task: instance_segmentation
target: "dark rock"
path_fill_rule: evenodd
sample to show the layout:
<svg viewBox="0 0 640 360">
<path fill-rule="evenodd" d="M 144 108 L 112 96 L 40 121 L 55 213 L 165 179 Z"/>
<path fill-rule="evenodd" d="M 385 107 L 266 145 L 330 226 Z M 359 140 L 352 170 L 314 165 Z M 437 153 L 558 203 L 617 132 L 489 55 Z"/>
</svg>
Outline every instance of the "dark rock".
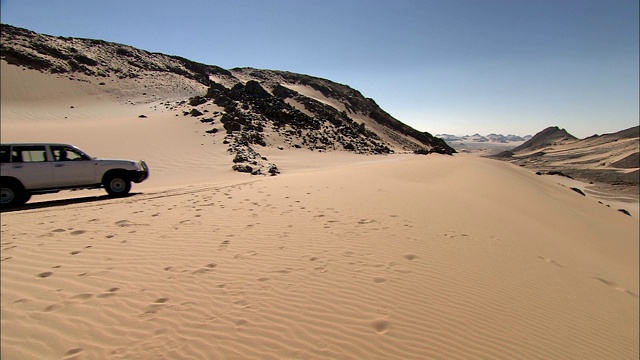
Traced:
<svg viewBox="0 0 640 360">
<path fill-rule="evenodd" d="M 50 69 L 53 64 L 51 61 L 44 57 L 3 46 L 2 49 L 2 58 L 8 62 L 6 63 L 25 66 L 32 69 L 39 70 L 43 70 Z M 3 27 L 4 30 L 4 24 Z"/>
<path fill-rule="evenodd" d="M 249 80 L 245 85 L 244 89 L 246 93 L 254 97 L 259 98 L 267 98 L 271 97 L 271 94 L 264 89 L 260 84 L 260 83 L 254 80 Z"/>
<path fill-rule="evenodd" d="M 290 89 L 283 86 L 279 84 L 277 84 L 273 89 L 273 95 L 281 99 L 292 98 L 299 94 L 295 91 Z"/>
<path fill-rule="evenodd" d="M 570 176 L 565 174 L 561 171 L 549 171 L 545 174 L 550 175 L 556 175 L 572 179 L 574 178 Z"/>
<path fill-rule="evenodd" d="M 629 216 L 631 216 L 630 212 L 625 209 L 618 209 L 618 211 L 623 213 Z"/>
<path fill-rule="evenodd" d="M 247 131 L 248 142 L 252 144 L 255 144 L 263 146 L 267 146 L 266 142 L 262 134 L 256 131 L 249 131 L 248 133 Z"/>
<path fill-rule="evenodd" d="M 73 56 L 73 58 L 74 60 L 81 64 L 91 66 L 93 67 L 98 65 L 98 62 L 95 60 L 84 55 L 78 54 L 77 54 Z"/>
<path fill-rule="evenodd" d="M 275 176 L 276 175 L 281 173 L 275 164 L 269 164 L 268 167 L 268 172 L 271 176 Z"/>
<path fill-rule="evenodd" d="M 226 121 L 223 126 L 227 133 L 228 134 L 230 134 L 235 131 L 241 131 L 242 129 L 242 125 L 239 123 L 235 121 Z"/>
<path fill-rule="evenodd" d="M 202 116 L 204 114 L 201 112 L 197 109 L 193 108 L 189 113 L 192 117 Z"/>
<path fill-rule="evenodd" d="M 582 190 L 574 187 L 571 187 L 571 191 L 572 190 L 582 195 L 582 196 L 586 196 Z"/>
<path fill-rule="evenodd" d="M 249 161 L 249 159 L 246 154 L 242 153 L 237 153 L 233 160 L 234 163 L 240 163 Z"/>
<path fill-rule="evenodd" d="M 125 48 L 121 47 L 120 47 L 116 49 L 116 54 L 121 56 L 130 57 L 134 57 L 134 53 L 129 50 Z"/>
<path fill-rule="evenodd" d="M 237 164 L 232 166 L 232 169 L 235 171 L 246 173 L 251 173 L 253 172 L 253 168 L 249 165 L 241 164 Z"/>
<path fill-rule="evenodd" d="M 206 103 L 208 100 L 205 98 L 200 96 L 196 96 L 189 99 L 189 105 L 193 106 L 197 106 Z"/>
<path fill-rule="evenodd" d="M 213 81 L 211 81 L 211 83 L 209 87 L 205 96 L 205 97 L 210 98 L 215 98 L 229 91 L 230 90 L 221 84 Z"/>
<path fill-rule="evenodd" d="M 218 105 L 225 108 L 225 109 L 229 106 L 234 106 L 235 104 L 234 100 L 229 97 L 225 95 L 222 95 L 215 97 L 214 104 Z M 224 110 L 227 111 L 229 110 Z"/>
</svg>

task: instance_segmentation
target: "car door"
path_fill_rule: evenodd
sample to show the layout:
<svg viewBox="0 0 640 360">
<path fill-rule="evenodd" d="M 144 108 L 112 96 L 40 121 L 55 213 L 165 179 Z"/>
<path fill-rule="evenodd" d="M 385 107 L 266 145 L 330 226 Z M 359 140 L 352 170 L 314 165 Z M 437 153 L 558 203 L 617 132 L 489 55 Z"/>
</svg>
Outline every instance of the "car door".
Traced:
<svg viewBox="0 0 640 360">
<path fill-rule="evenodd" d="M 53 181 L 53 163 L 48 160 L 47 153 L 45 145 L 13 145 L 11 148 L 11 156 L 10 163 L 4 165 L 9 167 L 11 175 L 21 181 L 24 187 L 29 190 L 36 189 L 50 188 Z"/>
<path fill-rule="evenodd" d="M 53 158 L 53 174 L 54 182 L 57 187 L 67 187 L 93 185 L 96 184 L 95 174 L 96 170 L 96 165 L 94 160 L 73 147 L 64 145 L 51 145 L 50 147 Z"/>
</svg>

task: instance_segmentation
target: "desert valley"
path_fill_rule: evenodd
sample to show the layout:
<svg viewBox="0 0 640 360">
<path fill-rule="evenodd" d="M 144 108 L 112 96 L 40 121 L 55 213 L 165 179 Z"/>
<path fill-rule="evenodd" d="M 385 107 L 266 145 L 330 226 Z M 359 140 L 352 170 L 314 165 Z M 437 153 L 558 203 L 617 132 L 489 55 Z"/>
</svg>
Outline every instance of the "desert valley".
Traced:
<svg viewBox="0 0 640 360">
<path fill-rule="evenodd" d="M 4 209 L 1 216 L 0 287 L 1 358 L 6 359 L 635 359 L 639 358 L 639 275 L 638 128 L 612 129 L 610 134 L 577 139 L 554 125 L 531 137 L 513 139 L 515 146 L 456 146 L 469 139 L 449 139 L 411 128 L 349 86 L 307 75 L 249 68 L 226 69 L 100 40 L 54 37 L 2 24 L 1 82 L 1 143 L 46 142 L 72 144 L 99 158 L 145 159 L 150 169 L 150 179 L 134 186 L 129 197 L 111 198 L 101 189 L 37 195 L 20 208 Z"/>
</svg>

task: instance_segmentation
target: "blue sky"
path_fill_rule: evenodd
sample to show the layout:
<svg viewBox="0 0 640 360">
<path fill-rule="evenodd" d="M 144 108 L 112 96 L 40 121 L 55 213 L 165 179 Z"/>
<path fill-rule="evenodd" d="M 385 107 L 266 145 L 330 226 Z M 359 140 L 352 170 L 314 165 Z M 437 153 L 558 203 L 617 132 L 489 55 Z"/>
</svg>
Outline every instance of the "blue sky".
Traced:
<svg viewBox="0 0 640 360">
<path fill-rule="evenodd" d="M 51 35 L 99 39 L 131 45 L 145 50 L 181 56 L 196 61 L 228 68 L 247 66 L 265 69 L 286 70 L 325 78 L 351 86 L 374 100 L 385 110 L 400 120 L 422 131 L 462 135 L 475 133 L 534 134 L 549 126 L 559 126 L 579 137 L 618 131 L 639 124 L 639 0 L 326 0 L 231 0 L 225 1 L 185 0 L 179 1 L 127 0 L 94 1 L 90 0 L 1 0 L 1 22 Z"/>
</svg>

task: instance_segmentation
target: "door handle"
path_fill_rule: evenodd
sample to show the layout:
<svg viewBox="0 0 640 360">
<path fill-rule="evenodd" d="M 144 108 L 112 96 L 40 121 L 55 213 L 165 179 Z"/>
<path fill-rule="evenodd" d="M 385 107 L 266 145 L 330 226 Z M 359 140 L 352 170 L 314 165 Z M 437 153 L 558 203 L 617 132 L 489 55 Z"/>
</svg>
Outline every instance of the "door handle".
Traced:
<svg viewBox="0 0 640 360">
<path fill-rule="evenodd" d="M 18 168 L 22 168 L 24 166 L 22 165 L 13 165 L 15 166 L 11 166 L 16 169 Z"/>
<path fill-rule="evenodd" d="M 56 164 L 53 166 L 58 167 L 62 167 L 65 165 L 63 164 Z"/>
</svg>

